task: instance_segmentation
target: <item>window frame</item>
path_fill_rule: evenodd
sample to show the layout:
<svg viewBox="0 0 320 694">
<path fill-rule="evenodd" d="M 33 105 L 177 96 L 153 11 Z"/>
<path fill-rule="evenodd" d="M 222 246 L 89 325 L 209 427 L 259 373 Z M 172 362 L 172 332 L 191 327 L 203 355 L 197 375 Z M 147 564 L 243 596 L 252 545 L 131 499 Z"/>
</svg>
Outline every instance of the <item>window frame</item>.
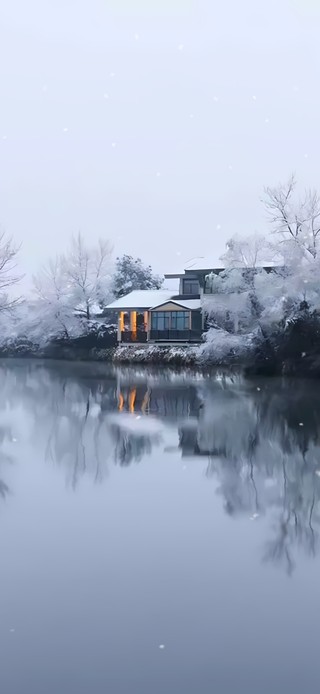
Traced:
<svg viewBox="0 0 320 694">
<path fill-rule="evenodd" d="M 156 311 L 152 312 L 151 317 L 151 330 L 160 331 L 175 331 L 179 332 L 189 330 L 190 328 L 190 311 L 184 310 L 179 311 Z"/>
<path fill-rule="evenodd" d="M 200 283 L 198 279 L 194 278 L 184 278 L 183 281 L 183 295 L 193 295 L 197 294 L 197 296 L 200 292 Z M 196 291 L 186 291 L 186 286 L 189 285 L 191 286 L 192 284 L 196 284 L 197 288 L 196 287 Z"/>
</svg>

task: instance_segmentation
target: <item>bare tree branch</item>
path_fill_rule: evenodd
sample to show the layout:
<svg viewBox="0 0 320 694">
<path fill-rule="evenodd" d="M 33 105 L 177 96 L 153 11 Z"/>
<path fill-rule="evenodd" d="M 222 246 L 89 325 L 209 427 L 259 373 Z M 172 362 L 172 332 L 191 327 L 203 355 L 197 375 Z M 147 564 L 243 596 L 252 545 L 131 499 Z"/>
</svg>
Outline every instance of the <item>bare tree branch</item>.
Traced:
<svg viewBox="0 0 320 694">
<path fill-rule="evenodd" d="M 265 198 L 263 201 L 271 223 L 273 228 L 272 231 L 281 235 L 284 240 L 290 238 L 303 250 L 310 254 L 314 259 L 317 254 L 317 240 L 320 230 L 320 199 L 317 191 L 307 190 L 302 200 L 295 200 L 296 180 L 293 174 L 286 184 L 281 184 L 276 187 L 267 187 L 265 190 Z"/>
<path fill-rule="evenodd" d="M 13 237 L 8 237 L 5 232 L 1 232 L 0 235 L 0 311 L 11 311 L 20 303 L 21 299 L 20 297 L 13 298 L 8 294 L 7 290 L 11 287 L 19 283 L 23 276 L 17 273 L 17 257 L 21 246 L 16 246 L 12 238 Z"/>
</svg>

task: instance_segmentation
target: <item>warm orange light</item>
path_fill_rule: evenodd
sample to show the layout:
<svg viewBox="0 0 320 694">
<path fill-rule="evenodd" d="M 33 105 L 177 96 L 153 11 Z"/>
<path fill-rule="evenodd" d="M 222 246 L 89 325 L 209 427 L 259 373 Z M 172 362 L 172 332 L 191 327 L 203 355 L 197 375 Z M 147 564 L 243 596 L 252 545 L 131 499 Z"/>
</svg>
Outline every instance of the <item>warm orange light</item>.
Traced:
<svg viewBox="0 0 320 694">
<path fill-rule="evenodd" d="M 121 332 L 125 331 L 124 330 L 124 312 L 120 312 L 119 317 L 119 327 Z"/>
<path fill-rule="evenodd" d="M 130 391 L 130 392 L 128 400 L 129 402 L 129 409 L 130 413 L 133 413 L 134 411 L 136 396 L 136 390 L 135 388 Z"/>
<path fill-rule="evenodd" d="M 136 332 L 137 328 L 137 313 L 136 311 L 132 311 L 130 315 L 130 328 L 132 332 Z"/>
<path fill-rule="evenodd" d="M 123 411 L 124 403 L 124 399 L 122 394 L 120 391 L 119 396 L 119 403 L 118 408 L 121 413 Z"/>
</svg>

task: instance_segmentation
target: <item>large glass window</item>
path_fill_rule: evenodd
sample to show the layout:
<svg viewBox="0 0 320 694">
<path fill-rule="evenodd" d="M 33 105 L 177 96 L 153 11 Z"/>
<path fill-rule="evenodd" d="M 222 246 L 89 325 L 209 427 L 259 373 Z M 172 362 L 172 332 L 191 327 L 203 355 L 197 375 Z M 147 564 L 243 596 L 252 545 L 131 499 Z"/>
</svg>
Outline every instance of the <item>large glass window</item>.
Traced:
<svg viewBox="0 0 320 694">
<path fill-rule="evenodd" d="M 156 313 L 152 313 L 152 329 L 157 330 L 166 330 L 170 329 L 170 316 L 169 312 L 154 312 Z"/>
<path fill-rule="evenodd" d="M 189 311 L 164 311 L 162 312 L 153 312 L 151 322 L 152 330 L 159 330 L 157 331 L 166 330 L 189 330 Z"/>
</svg>

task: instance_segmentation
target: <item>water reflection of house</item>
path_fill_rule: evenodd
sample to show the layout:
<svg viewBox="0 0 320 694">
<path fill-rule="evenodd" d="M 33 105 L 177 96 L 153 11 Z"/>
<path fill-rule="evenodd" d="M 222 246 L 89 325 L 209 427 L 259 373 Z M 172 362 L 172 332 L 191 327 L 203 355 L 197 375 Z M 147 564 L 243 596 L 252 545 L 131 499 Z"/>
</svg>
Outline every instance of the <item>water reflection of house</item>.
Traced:
<svg viewBox="0 0 320 694">
<path fill-rule="evenodd" d="M 200 403 L 195 385 L 186 385 L 182 384 L 169 387 L 156 384 L 140 383 L 136 385 L 132 383 L 120 382 L 118 385 L 118 407 L 119 411 L 124 411 L 155 415 L 159 417 L 181 418 L 185 418 L 197 416 Z"/>
<path fill-rule="evenodd" d="M 227 453 L 226 448 L 221 446 L 214 446 L 210 449 L 202 447 L 199 438 L 199 420 L 190 420 L 179 427 L 179 447 L 182 453 L 182 457 L 199 456 L 212 457 L 217 456 L 222 457 L 226 457 Z"/>
</svg>

